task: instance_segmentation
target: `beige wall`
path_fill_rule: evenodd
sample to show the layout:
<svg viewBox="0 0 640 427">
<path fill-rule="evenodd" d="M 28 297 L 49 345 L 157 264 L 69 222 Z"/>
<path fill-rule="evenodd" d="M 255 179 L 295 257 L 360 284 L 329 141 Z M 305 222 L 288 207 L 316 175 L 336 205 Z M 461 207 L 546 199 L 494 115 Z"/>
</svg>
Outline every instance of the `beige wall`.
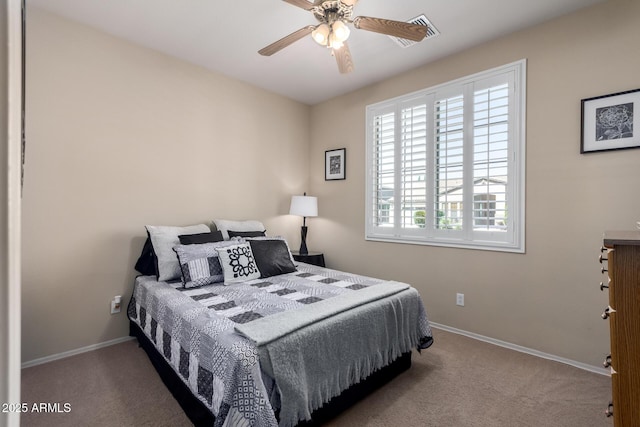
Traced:
<svg viewBox="0 0 640 427">
<path fill-rule="evenodd" d="M 296 242 L 297 219 L 287 215 L 291 194 L 304 192 L 308 183 L 309 107 L 226 77 L 126 42 L 31 7 L 27 16 L 27 150 L 23 221 L 23 361 L 27 361 L 126 336 L 128 332 L 126 313 L 109 315 L 109 300 L 119 294 L 128 302 L 135 274 L 133 266 L 145 239 L 144 225 L 188 225 L 218 218 L 262 220 L 271 234 L 283 234 Z"/>
<path fill-rule="evenodd" d="M 597 366 L 608 352 L 608 324 L 598 316 L 608 304 L 607 295 L 600 292 L 597 285 L 602 279 L 597 261 L 603 229 L 631 229 L 640 217 L 640 149 L 579 155 L 580 133 L 580 99 L 640 88 L 640 2 L 632 0 L 611 0 L 603 4 L 500 39 L 314 107 L 311 116 L 311 193 L 319 198 L 319 218 L 310 221 L 309 248 L 324 251 L 329 267 L 409 282 L 419 289 L 432 321 Z M 526 255 L 364 241 L 365 109 L 367 105 L 524 58 L 528 59 Z M 324 182 L 324 150 L 347 147 L 347 180 Z M 457 291 L 466 294 L 465 308 L 454 305 Z"/>
</svg>

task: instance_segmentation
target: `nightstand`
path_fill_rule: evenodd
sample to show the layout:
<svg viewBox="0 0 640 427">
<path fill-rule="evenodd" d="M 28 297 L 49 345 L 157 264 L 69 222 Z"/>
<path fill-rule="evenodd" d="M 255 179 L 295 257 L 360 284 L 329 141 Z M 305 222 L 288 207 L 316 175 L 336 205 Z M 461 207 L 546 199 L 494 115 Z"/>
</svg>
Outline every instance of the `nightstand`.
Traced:
<svg viewBox="0 0 640 427">
<path fill-rule="evenodd" d="M 302 255 L 297 251 L 291 251 L 293 256 L 294 260 L 322 267 L 325 267 L 324 257 L 323 253 L 317 252 L 310 252 L 306 255 Z"/>
</svg>

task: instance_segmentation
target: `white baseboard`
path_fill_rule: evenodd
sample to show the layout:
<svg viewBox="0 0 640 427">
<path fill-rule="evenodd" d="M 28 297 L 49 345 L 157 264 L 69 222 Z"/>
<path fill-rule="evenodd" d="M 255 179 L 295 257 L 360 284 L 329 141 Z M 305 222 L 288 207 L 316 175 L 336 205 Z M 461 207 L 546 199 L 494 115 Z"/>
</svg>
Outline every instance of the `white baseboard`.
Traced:
<svg viewBox="0 0 640 427">
<path fill-rule="evenodd" d="M 22 369 L 39 365 L 61 359 L 80 354 L 95 350 L 128 341 L 135 339 L 135 337 L 127 336 L 104 342 L 80 348 L 56 354 L 36 359 L 22 363 Z"/>
<path fill-rule="evenodd" d="M 456 328 L 432 322 L 429 324 L 434 328 L 465 336 L 474 339 L 502 347 L 523 353 L 539 357 L 545 359 L 558 362 L 601 375 L 610 376 L 610 371 L 604 368 L 587 364 L 536 350 L 511 343 L 499 340 Z"/>
</svg>

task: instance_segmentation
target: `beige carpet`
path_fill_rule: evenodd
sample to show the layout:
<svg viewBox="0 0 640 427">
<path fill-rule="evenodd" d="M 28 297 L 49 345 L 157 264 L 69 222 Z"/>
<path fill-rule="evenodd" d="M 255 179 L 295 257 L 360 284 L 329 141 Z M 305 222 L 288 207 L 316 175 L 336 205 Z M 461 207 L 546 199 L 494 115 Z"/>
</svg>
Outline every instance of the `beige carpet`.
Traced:
<svg viewBox="0 0 640 427">
<path fill-rule="evenodd" d="M 611 395 L 610 378 L 561 364 L 526 355 L 436 329 L 434 346 L 421 354 L 413 353 L 413 367 L 356 405 L 344 412 L 327 425 L 334 427 L 369 426 L 403 426 L 466 427 L 523 426 L 612 427 L 613 421 L 604 417 L 604 411 Z M 59 414 L 27 413 L 22 415 L 22 425 L 26 427 L 47 426 L 187 426 L 191 424 L 158 377 L 143 351 L 132 341 L 23 370 L 22 389 L 23 402 L 70 403 L 72 412 Z"/>
</svg>

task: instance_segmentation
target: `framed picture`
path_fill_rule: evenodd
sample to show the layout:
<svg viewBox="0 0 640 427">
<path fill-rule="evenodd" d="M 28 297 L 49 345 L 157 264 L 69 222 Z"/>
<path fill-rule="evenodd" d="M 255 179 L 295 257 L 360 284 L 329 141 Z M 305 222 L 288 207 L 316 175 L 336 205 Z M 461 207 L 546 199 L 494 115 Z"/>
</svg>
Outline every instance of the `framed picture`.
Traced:
<svg viewBox="0 0 640 427">
<path fill-rule="evenodd" d="M 346 148 L 341 148 L 343 149 L 338 149 L 325 151 L 325 180 L 344 180 L 346 176 Z"/>
<path fill-rule="evenodd" d="M 640 123 L 640 89 L 628 91 L 581 100 L 582 122 L 580 153 L 640 147 L 640 131 L 636 129 L 634 133 L 634 123 Z"/>
</svg>

